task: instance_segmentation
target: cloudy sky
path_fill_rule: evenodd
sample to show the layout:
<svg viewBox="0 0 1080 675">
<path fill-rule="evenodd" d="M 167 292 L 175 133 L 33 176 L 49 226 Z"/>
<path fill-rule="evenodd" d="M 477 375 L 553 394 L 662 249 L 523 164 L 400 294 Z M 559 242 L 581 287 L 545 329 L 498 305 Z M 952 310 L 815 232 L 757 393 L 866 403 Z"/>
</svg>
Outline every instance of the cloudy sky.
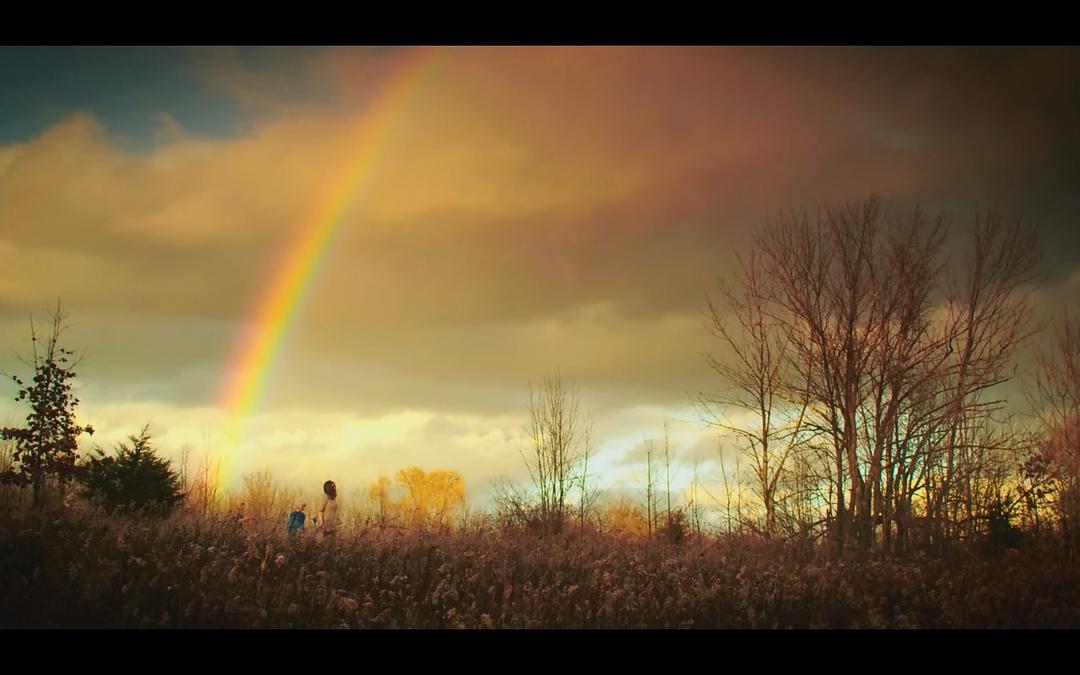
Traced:
<svg viewBox="0 0 1080 675">
<path fill-rule="evenodd" d="M 636 48 L 441 48 L 436 72 L 417 88 L 350 203 L 293 316 L 246 433 L 249 446 L 230 479 L 258 469 L 311 492 L 332 476 L 346 492 L 408 465 L 460 471 L 481 504 L 497 476 L 519 480 L 529 384 L 553 372 L 579 387 L 583 404 L 594 412 L 602 483 L 631 488 L 641 483 L 637 445 L 660 432 L 667 416 L 683 462 L 716 460 L 718 437 L 699 420 L 692 398 L 716 383 L 700 354 L 715 347 L 703 325 L 702 308 L 718 277 L 728 277 L 752 230 L 783 212 L 880 194 L 895 212 L 921 203 L 961 231 L 979 208 L 1037 224 L 1044 250 L 1039 311 L 1058 314 L 1080 289 L 1080 52 L 1074 49 Z M 219 404 L 224 374 L 260 299 L 302 227 L 350 157 L 349 133 L 373 111 L 413 50 L 350 48 L 0 48 L 0 373 L 25 373 L 29 315 L 43 319 L 59 298 L 71 318 L 66 343 L 86 353 L 80 369 L 81 416 L 100 430 L 94 440 L 108 445 L 150 423 L 164 454 L 220 452 L 230 413 Z M 25 414 L 5 385 L 0 422 L 17 424 Z"/>
</svg>

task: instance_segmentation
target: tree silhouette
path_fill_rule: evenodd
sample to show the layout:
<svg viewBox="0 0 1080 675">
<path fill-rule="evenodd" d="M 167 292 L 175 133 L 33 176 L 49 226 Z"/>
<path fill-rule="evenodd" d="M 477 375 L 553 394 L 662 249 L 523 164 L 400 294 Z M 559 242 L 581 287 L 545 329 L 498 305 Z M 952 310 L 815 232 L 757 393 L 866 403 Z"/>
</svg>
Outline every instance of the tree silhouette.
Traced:
<svg viewBox="0 0 1080 675">
<path fill-rule="evenodd" d="M 522 450 L 522 456 L 536 492 L 536 514 L 544 530 L 555 532 L 562 530 L 572 487 L 579 482 L 578 467 L 584 455 L 586 420 L 580 408 L 577 391 L 565 385 L 560 376 L 547 376 L 538 391 L 530 390 L 529 406 L 530 414 L 527 431 L 531 446 L 528 451 Z"/>
<path fill-rule="evenodd" d="M 183 497 L 180 478 L 167 459 L 157 456 L 152 446 L 149 427 L 145 426 L 138 435 L 129 436 L 130 444 L 122 442 L 118 444 L 115 456 L 109 456 L 98 447 L 85 466 L 85 474 L 83 478 L 87 496 L 101 498 L 109 508 L 123 507 L 172 509 Z"/>
<path fill-rule="evenodd" d="M 93 434 L 92 425 L 77 425 L 75 411 L 80 400 L 72 394 L 72 382 L 76 375 L 74 368 L 78 362 L 73 351 L 60 347 L 60 337 L 65 327 L 59 303 L 52 317 L 51 331 L 42 348 L 32 317 L 30 323 L 33 352 L 32 361 L 27 363 L 35 369 L 32 381 L 28 386 L 19 376 L 12 376 L 13 381 L 20 387 L 16 400 L 29 402 L 31 410 L 26 419 L 26 427 L 11 427 L 0 429 L 0 438 L 14 442 L 12 457 L 18 468 L 9 469 L 4 476 L 5 481 L 22 485 L 33 484 L 34 504 L 39 504 L 47 476 L 55 476 L 62 487 L 76 475 L 77 439 L 82 433 Z"/>
</svg>

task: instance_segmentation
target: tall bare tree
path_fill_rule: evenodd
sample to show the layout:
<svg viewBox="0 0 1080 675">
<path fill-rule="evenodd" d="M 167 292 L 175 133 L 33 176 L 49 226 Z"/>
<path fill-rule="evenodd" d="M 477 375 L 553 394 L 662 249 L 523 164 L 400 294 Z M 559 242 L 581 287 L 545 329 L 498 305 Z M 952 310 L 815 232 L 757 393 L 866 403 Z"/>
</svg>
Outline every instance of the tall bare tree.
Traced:
<svg viewBox="0 0 1080 675">
<path fill-rule="evenodd" d="M 918 209 L 908 218 L 892 218 L 875 196 L 845 206 L 784 217 L 758 234 L 749 263 L 741 265 L 742 294 L 725 291 L 721 308 L 709 303 L 709 327 L 724 343 L 729 356 L 709 360 L 729 385 L 727 394 L 705 402 L 753 412 L 755 426 L 719 422 L 742 439 L 753 465 L 769 533 L 775 530 L 776 490 L 793 451 L 809 450 L 808 460 L 821 452 L 830 502 L 824 511 L 839 551 L 850 537 L 867 546 L 879 535 L 888 547 L 901 540 L 917 514 L 945 537 L 971 534 L 1003 481 L 1007 440 L 992 416 L 1005 402 L 991 393 L 1009 379 L 1013 353 L 1026 336 L 1030 302 L 1026 288 L 1037 258 L 1034 234 L 1023 226 L 1004 227 L 997 217 L 978 217 L 973 228 L 964 280 L 942 286 L 944 231 L 942 218 L 928 219 Z M 724 320 L 735 318 L 738 330 L 729 330 Z M 800 471 L 817 463 L 799 460 Z M 811 495 L 804 482 L 796 491 Z"/>
<path fill-rule="evenodd" d="M 769 289 L 758 253 L 752 252 L 748 262 L 740 258 L 741 295 L 723 284 L 721 305 L 709 300 L 706 321 L 708 329 L 720 340 L 728 355 L 722 358 L 705 353 L 706 361 L 721 377 L 727 389 L 715 394 L 703 394 L 700 398 L 710 422 L 734 436 L 750 459 L 758 493 L 765 513 L 764 530 L 769 537 L 775 533 L 777 489 L 789 457 L 798 444 L 808 403 L 808 392 L 804 389 L 800 392 L 788 389 L 785 369 L 787 365 L 789 338 L 771 317 Z M 730 410 L 751 413 L 754 424 L 731 421 Z M 733 319 L 736 327 L 728 325 Z"/>
<path fill-rule="evenodd" d="M 656 495 L 654 465 L 655 449 L 652 439 L 647 439 L 645 443 L 646 457 L 646 508 L 647 532 L 651 536 L 654 530 L 656 515 Z"/>
<path fill-rule="evenodd" d="M 588 488 L 589 470 L 589 461 L 592 455 L 593 420 L 591 414 L 586 414 L 583 425 L 583 432 L 580 474 L 578 478 L 579 496 L 578 509 L 579 529 L 583 531 L 586 519 L 590 511 L 594 506 L 599 495 L 599 491 Z"/>
<path fill-rule="evenodd" d="M 1070 318 L 1066 312 L 1063 322 L 1056 327 L 1052 349 L 1040 351 L 1037 357 L 1037 369 L 1034 386 L 1030 398 L 1040 424 L 1035 455 L 1025 464 L 1025 478 L 1033 482 L 1029 488 L 1032 497 L 1048 501 L 1055 511 L 1067 542 L 1074 546 L 1080 543 L 1080 320 Z"/>
<path fill-rule="evenodd" d="M 529 405 L 530 413 L 528 432 L 530 443 L 528 451 L 523 450 L 522 454 L 536 493 L 538 516 L 546 532 L 561 530 L 567 510 L 569 496 L 575 481 L 577 466 L 583 455 L 583 419 L 577 392 L 567 387 L 559 376 L 546 376 L 538 391 L 530 389 Z"/>
<path fill-rule="evenodd" d="M 1038 253 L 1034 232 L 1018 223 L 1007 227 L 997 216 L 977 217 L 971 231 L 965 278 L 959 284 L 950 280 L 945 331 L 949 341 L 950 355 L 941 379 L 943 402 L 942 429 L 946 438 L 942 455 L 929 472 L 928 515 L 943 526 L 946 537 L 954 534 L 958 525 L 972 526 L 975 514 L 970 494 L 974 477 L 993 448 L 993 443 L 980 442 L 993 414 L 1005 407 L 1006 401 L 999 396 L 991 396 L 994 388 L 1007 382 L 1014 374 L 1012 359 L 1016 349 L 1031 333 L 1028 325 L 1031 311 L 1029 294 L 1023 287 L 1031 281 Z"/>
<path fill-rule="evenodd" d="M 664 456 L 665 474 L 666 522 L 670 523 L 672 518 L 671 497 L 671 465 L 670 442 L 670 421 L 665 417 L 664 422 Z"/>
<path fill-rule="evenodd" d="M 699 497 L 699 487 L 701 460 L 699 458 L 694 460 L 690 489 L 688 509 L 691 526 L 695 534 L 700 537 L 702 533 L 702 523 L 703 517 Z"/>
</svg>

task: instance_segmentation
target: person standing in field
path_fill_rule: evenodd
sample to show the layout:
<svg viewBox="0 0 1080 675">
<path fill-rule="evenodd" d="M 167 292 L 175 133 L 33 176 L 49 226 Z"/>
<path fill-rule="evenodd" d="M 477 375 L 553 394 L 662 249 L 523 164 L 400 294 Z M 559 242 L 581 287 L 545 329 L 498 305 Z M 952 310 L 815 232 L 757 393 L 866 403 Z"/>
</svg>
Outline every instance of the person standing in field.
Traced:
<svg viewBox="0 0 1080 675">
<path fill-rule="evenodd" d="M 331 536 L 335 535 L 340 526 L 340 521 L 338 512 L 337 491 L 335 483 L 329 480 L 324 483 L 324 493 L 321 505 L 318 514 L 318 518 L 322 525 L 322 529 L 324 536 Z"/>
<path fill-rule="evenodd" d="M 290 515 L 287 524 L 287 531 L 288 535 L 292 536 L 302 529 L 305 521 L 305 515 L 304 510 L 307 504 L 300 503 Z"/>
</svg>

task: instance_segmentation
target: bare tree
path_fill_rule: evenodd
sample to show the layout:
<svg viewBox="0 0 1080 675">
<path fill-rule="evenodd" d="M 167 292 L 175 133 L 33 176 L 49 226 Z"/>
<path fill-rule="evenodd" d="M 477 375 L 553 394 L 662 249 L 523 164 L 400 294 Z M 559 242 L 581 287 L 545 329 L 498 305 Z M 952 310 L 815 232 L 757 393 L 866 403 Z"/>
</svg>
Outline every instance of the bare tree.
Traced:
<svg viewBox="0 0 1080 675">
<path fill-rule="evenodd" d="M 1037 354 L 1037 370 L 1034 386 L 1029 396 L 1040 425 L 1036 442 L 1037 450 L 1025 464 L 1025 477 L 1029 482 L 1029 496 L 1040 501 L 1047 500 L 1056 512 L 1067 542 L 1073 546 L 1080 542 L 1080 322 L 1066 313 L 1063 322 L 1055 329 L 1053 349 Z"/>
<path fill-rule="evenodd" d="M 722 285 L 722 306 L 708 301 L 707 327 L 722 343 L 729 355 L 723 360 L 706 353 L 705 358 L 727 386 L 724 392 L 699 397 L 710 423 L 732 434 L 751 460 L 756 486 L 765 514 L 765 531 L 768 536 L 775 534 L 777 489 L 789 457 L 797 447 L 809 400 L 809 393 L 805 387 L 800 391 L 787 388 L 784 369 L 787 365 L 789 338 L 770 316 L 770 289 L 764 276 L 760 257 L 754 252 L 748 262 L 740 259 L 742 288 L 741 295 Z M 754 424 L 732 422 L 728 411 L 732 409 L 749 412 L 754 416 Z M 728 318 L 735 319 L 738 328 L 729 327 Z"/>
<path fill-rule="evenodd" d="M 274 480 L 269 470 L 244 474 L 243 479 L 244 487 L 239 498 L 240 502 L 245 505 L 245 516 L 252 522 L 265 525 L 279 516 L 278 511 L 284 511 L 284 506 L 281 502 L 281 488 Z"/>
<path fill-rule="evenodd" d="M 181 489 L 181 493 L 186 496 L 189 492 L 191 486 L 190 471 L 189 467 L 191 451 L 191 446 L 185 443 L 180 450 L 179 474 Z"/>
<path fill-rule="evenodd" d="M 589 463 L 592 453 L 592 440 L 593 420 L 591 414 L 587 414 L 584 419 L 581 464 L 581 469 L 579 479 L 579 500 L 578 507 L 579 529 L 583 531 L 586 518 L 589 512 L 593 507 L 599 495 L 599 491 L 588 489 L 587 483 L 589 476 Z"/>
<path fill-rule="evenodd" d="M 666 514 L 666 522 L 670 523 L 672 518 L 671 503 L 671 479 L 670 470 L 671 466 L 670 447 L 670 421 L 665 417 L 664 422 L 664 454 L 665 476 Z"/>
<path fill-rule="evenodd" d="M 378 523 L 380 528 L 385 528 L 387 524 L 394 506 L 391 494 L 393 487 L 390 477 L 385 474 L 381 474 L 376 480 L 368 489 L 368 500 L 375 508 Z"/>
<path fill-rule="evenodd" d="M 1027 325 L 1030 314 L 1030 300 L 1022 288 L 1029 280 L 1038 257 L 1034 233 L 1018 224 L 1006 228 L 996 216 L 977 218 L 972 229 L 965 279 L 959 285 L 950 280 L 944 331 L 948 340 L 949 354 L 939 379 L 942 405 L 939 429 L 944 438 L 941 450 L 930 464 L 927 474 L 927 515 L 943 525 L 947 537 L 963 519 L 969 529 L 973 521 L 973 505 L 970 497 L 973 477 L 984 460 L 989 446 L 978 441 L 993 414 L 1003 408 L 1007 401 L 998 397 L 988 397 L 993 388 L 1008 381 L 1013 373 L 1009 367 L 1016 348 L 1030 334 Z"/>
<path fill-rule="evenodd" d="M 208 517 L 216 511 L 220 494 L 220 460 L 213 461 L 204 444 L 203 458 L 195 474 L 195 478 L 187 493 L 188 504 L 204 518 Z"/>
<path fill-rule="evenodd" d="M 549 532 L 561 530 L 567 510 L 568 499 L 575 480 L 577 466 L 583 455 L 583 420 L 577 392 L 567 388 L 559 376 L 546 376 L 538 392 L 530 388 L 530 423 L 527 429 L 531 445 L 528 452 L 521 451 L 536 493 L 538 516 L 544 530 Z"/>
<path fill-rule="evenodd" d="M 693 466 L 688 508 L 691 526 L 695 534 L 700 537 L 702 532 L 702 513 L 699 498 L 699 479 L 701 460 L 695 459 Z"/>
<path fill-rule="evenodd" d="M 1005 400 L 989 394 L 1011 377 L 1008 367 L 1016 348 L 1028 334 L 1029 299 L 1025 290 L 1037 257 L 1033 233 L 1019 225 L 1006 228 L 994 217 L 975 219 L 965 282 L 942 290 L 943 219 L 928 220 L 918 209 L 906 220 L 889 217 L 876 196 L 838 208 L 825 208 L 812 220 L 806 213 L 781 219 L 758 234 L 750 260 L 741 266 L 742 294 L 725 289 L 722 306 L 709 305 L 709 327 L 730 352 L 726 359 L 706 357 L 729 386 L 723 395 L 703 399 L 714 411 L 733 408 L 752 412 L 756 425 L 735 424 L 718 414 L 713 420 L 742 440 L 766 514 L 766 532 L 775 532 L 779 485 L 792 453 L 810 452 L 796 463 L 802 472 L 821 462 L 829 503 L 822 505 L 839 552 L 850 536 L 865 546 L 875 540 L 877 527 L 887 547 L 902 539 L 918 502 L 926 521 L 944 523 L 939 535 L 971 534 L 1002 485 L 1008 438 L 991 415 L 1001 410 Z M 817 479 L 806 475 L 793 486 L 803 496 L 817 494 Z M 735 318 L 737 330 L 729 329 L 724 320 Z"/>
<path fill-rule="evenodd" d="M 723 445 L 718 443 L 718 454 L 721 473 L 725 494 L 725 499 L 724 503 L 727 528 L 727 533 L 731 535 L 732 529 L 732 496 L 730 483 L 723 456 Z"/>
<path fill-rule="evenodd" d="M 656 505 L 654 463 L 654 459 L 655 451 L 652 439 L 647 439 L 645 443 L 646 455 L 646 505 L 647 533 L 651 536 L 654 530 L 656 515 Z"/>
<path fill-rule="evenodd" d="M 12 439 L 0 439 L 0 476 L 14 470 L 15 463 L 14 459 L 15 441 Z"/>
</svg>

